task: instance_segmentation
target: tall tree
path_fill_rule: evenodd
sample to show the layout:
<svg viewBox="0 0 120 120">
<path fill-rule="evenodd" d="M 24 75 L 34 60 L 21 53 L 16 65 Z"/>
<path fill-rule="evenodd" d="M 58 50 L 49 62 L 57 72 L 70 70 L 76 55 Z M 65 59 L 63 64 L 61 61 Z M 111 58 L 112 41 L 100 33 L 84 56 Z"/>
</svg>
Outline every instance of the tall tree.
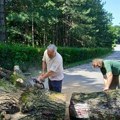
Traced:
<svg viewBox="0 0 120 120">
<path fill-rule="evenodd" d="M 116 25 L 117 26 L 111 26 L 111 30 L 113 34 L 114 32 L 114 45 L 116 43 L 120 44 L 120 26 Z"/>
<path fill-rule="evenodd" d="M 50 42 L 60 46 L 83 47 L 100 47 L 109 46 L 110 47 L 112 43 L 113 38 L 112 33 L 110 30 L 110 27 L 111 15 L 106 12 L 103 8 L 103 3 L 102 5 L 101 0 L 47 0 L 9 0 L 9 1 L 7 5 L 7 21 L 9 41 L 22 43 L 26 44 L 31 45 L 45 46 L 50 43 Z"/>
<path fill-rule="evenodd" d="M 5 0 L 0 0 L 0 41 L 3 41 L 1 42 L 5 41 L 6 36 L 5 31 Z"/>
</svg>

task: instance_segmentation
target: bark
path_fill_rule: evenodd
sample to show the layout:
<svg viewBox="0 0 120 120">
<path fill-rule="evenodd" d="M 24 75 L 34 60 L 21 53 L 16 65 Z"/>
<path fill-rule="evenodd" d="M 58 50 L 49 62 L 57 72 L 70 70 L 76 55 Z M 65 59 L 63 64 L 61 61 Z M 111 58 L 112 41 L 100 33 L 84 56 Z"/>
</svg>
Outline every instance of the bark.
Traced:
<svg viewBox="0 0 120 120">
<path fill-rule="evenodd" d="M 52 92 L 47 90 L 40 86 L 39 87 L 34 85 L 38 83 L 34 83 L 30 81 L 33 79 L 28 80 L 30 79 L 27 80 L 20 69 L 18 69 L 19 67 L 17 66 L 10 78 L 10 80 L 8 81 L 4 79 L 1 79 L 0 82 L 0 120 L 2 119 L 7 120 L 48 120 L 64 120 L 65 114 L 65 97 L 63 94 L 59 93 Z M 16 80 L 23 80 L 23 86 L 18 86 Z M 19 111 L 20 115 L 21 116 L 16 116 L 16 115 Z M 28 89 L 21 89 L 22 87 Z"/>
<path fill-rule="evenodd" d="M 13 114 L 20 111 L 19 105 L 18 102 L 19 104 L 19 99 L 18 95 L 17 95 L 13 93 L 7 93 L 3 92 L 5 93 L 1 93 L 0 98 L 0 112 L 6 111 L 7 114 Z"/>
<path fill-rule="evenodd" d="M 0 0 L 0 41 L 2 41 L 2 43 L 5 39 L 5 9 L 4 8 L 5 4 L 5 0 Z"/>
<path fill-rule="evenodd" d="M 34 120 L 32 119 L 37 120 L 64 120 L 65 116 L 65 96 L 63 94 L 51 92 L 46 90 L 34 89 L 33 91 L 32 89 L 30 93 L 26 92 L 22 94 L 20 102 L 21 102 L 21 111 L 24 113 L 29 114 L 29 115 L 21 119 L 22 120 Z"/>
<path fill-rule="evenodd" d="M 3 78 L 10 79 L 10 77 L 12 73 L 12 71 L 5 69 L 1 67 L 0 68 L 0 78 Z"/>
<path fill-rule="evenodd" d="M 2 90 L 1 92 L 0 101 L 0 108 L 1 118 L 3 118 L 7 117 L 11 120 L 14 118 L 18 118 L 16 120 L 52 120 L 64 120 L 65 116 L 65 96 L 62 94 L 53 92 L 43 89 L 32 88 L 26 91 L 22 91 L 18 90 L 16 92 L 14 91 L 10 92 L 6 91 L 8 92 Z M 17 113 L 19 113 L 22 115 L 20 116 L 16 116 Z M 3 115 L 4 111 L 6 113 Z"/>
<path fill-rule="evenodd" d="M 35 79 L 37 78 L 32 78 L 28 77 L 30 76 L 30 73 L 24 73 L 20 70 L 19 66 L 14 66 L 14 71 L 13 72 L 8 70 L 1 67 L 0 68 L 0 77 L 8 80 L 17 87 L 19 87 L 29 89 L 30 87 L 34 87 L 41 88 L 41 89 L 45 87 L 44 86 L 42 82 L 39 82 Z"/>
<path fill-rule="evenodd" d="M 71 119 L 73 120 L 77 118 L 79 119 L 94 120 L 119 120 L 120 118 L 120 89 L 116 90 L 111 90 L 106 92 L 102 92 L 86 93 L 73 93 L 72 95 L 70 104 L 69 109 Z"/>
<path fill-rule="evenodd" d="M 18 89 L 13 85 L 11 84 L 12 83 L 3 79 L 1 79 L 0 82 L 0 120 L 2 119 L 3 120 L 11 120 L 11 115 L 13 115 L 15 113 L 20 111 L 19 100 L 20 97 L 22 93 L 22 91 Z"/>
</svg>

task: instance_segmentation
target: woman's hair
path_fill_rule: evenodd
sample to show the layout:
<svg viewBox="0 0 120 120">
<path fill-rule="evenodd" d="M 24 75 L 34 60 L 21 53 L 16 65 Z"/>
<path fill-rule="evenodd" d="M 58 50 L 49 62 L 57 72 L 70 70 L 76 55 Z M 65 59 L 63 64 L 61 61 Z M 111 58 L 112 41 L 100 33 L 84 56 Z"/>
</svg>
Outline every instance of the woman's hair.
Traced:
<svg viewBox="0 0 120 120">
<path fill-rule="evenodd" d="M 101 67 L 103 66 L 103 59 L 95 58 L 97 59 L 93 59 L 92 62 L 93 67 L 96 63 L 99 67 Z"/>
</svg>

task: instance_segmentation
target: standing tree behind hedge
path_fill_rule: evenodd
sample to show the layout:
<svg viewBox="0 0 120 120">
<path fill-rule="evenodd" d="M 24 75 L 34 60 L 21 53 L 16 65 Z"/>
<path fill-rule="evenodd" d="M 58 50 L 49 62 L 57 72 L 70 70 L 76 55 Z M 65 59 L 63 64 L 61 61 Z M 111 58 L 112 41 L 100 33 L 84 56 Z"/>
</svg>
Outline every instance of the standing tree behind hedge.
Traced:
<svg viewBox="0 0 120 120">
<path fill-rule="evenodd" d="M 103 8 L 104 3 L 103 5 L 100 0 L 47 0 L 42 1 L 38 0 L 12 0 L 7 2 L 6 10 L 7 12 L 7 24 L 8 42 L 17 43 L 15 42 L 34 46 L 45 46 L 49 44 L 50 43 L 54 43 L 59 46 L 84 47 L 107 47 L 105 46 L 111 47 L 114 38 L 113 34 L 109 29 L 110 24 L 112 19 L 111 15 L 106 12 Z"/>
</svg>

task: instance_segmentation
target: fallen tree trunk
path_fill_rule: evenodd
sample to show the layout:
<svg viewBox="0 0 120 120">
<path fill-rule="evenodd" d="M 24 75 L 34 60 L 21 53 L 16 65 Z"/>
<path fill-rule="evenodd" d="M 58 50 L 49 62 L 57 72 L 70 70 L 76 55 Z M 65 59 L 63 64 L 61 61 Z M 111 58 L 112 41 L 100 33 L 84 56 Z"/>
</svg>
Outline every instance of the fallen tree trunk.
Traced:
<svg viewBox="0 0 120 120">
<path fill-rule="evenodd" d="M 3 78 L 10 79 L 10 77 L 13 72 L 4 68 L 0 67 L 0 78 Z"/>
<path fill-rule="evenodd" d="M 65 97 L 63 94 L 49 91 L 40 86 L 42 84 L 37 85 L 38 83 L 33 79 L 27 79 L 22 72 L 19 67 L 20 66 L 15 66 L 14 71 L 9 77 L 9 81 L 2 79 L 0 81 L 0 117 L 1 119 L 10 120 L 14 119 L 15 120 L 57 120 L 64 120 L 65 116 L 65 110 L 66 106 L 65 101 Z M 16 116 L 17 113 L 20 113 L 20 116 Z M 23 88 L 28 88 L 26 89 L 21 89 Z M 21 82 L 22 80 L 22 84 Z"/>
<path fill-rule="evenodd" d="M 111 90 L 106 92 L 102 92 L 86 93 L 73 93 L 71 99 L 69 108 L 70 116 L 71 120 L 79 120 L 83 119 L 88 120 L 120 120 L 120 89 L 116 90 Z"/>
<path fill-rule="evenodd" d="M 25 91 L 18 87 L 18 88 L 10 82 L 3 79 L 4 80 L 0 80 L 0 120 L 29 120 L 64 120 L 65 116 L 65 96 L 62 94 L 54 92 L 49 91 L 45 89 L 41 89 L 36 87 L 32 87 L 29 89 L 25 89 Z M 19 115 L 16 113 L 20 113 Z"/>
<path fill-rule="evenodd" d="M 19 105 L 18 102 L 19 104 L 19 99 L 16 97 L 18 97 L 18 93 L 17 95 L 12 93 L 7 93 L 3 92 L 0 96 L 0 112 L 6 111 L 7 114 L 13 114 L 20 111 Z"/>
<path fill-rule="evenodd" d="M 63 94 L 47 91 L 49 90 L 41 89 L 43 90 L 37 89 L 32 89 L 29 91 L 24 91 L 21 95 L 21 92 L 17 92 L 14 94 L 10 92 L 6 93 L 7 92 L 0 92 L 2 93 L 0 97 L 0 113 L 2 117 L 0 119 L 3 118 L 5 118 L 9 116 L 9 120 L 15 119 L 16 120 L 51 120 L 64 120 L 65 116 L 65 110 L 66 106 L 65 101 L 65 97 Z M 16 116 L 16 113 L 20 112 L 21 116 Z M 4 112 L 4 116 L 3 114 Z"/>
<path fill-rule="evenodd" d="M 25 117 L 20 119 L 23 120 L 34 120 L 32 119 L 37 120 L 64 120 L 65 116 L 65 110 L 66 106 L 65 101 L 65 96 L 63 94 L 59 93 L 52 92 L 47 90 L 41 89 L 43 90 L 37 89 L 33 89 L 35 90 L 31 90 L 28 94 L 28 92 L 24 92 L 21 96 L 20 103 L 21 101 L 21 112 L 25 114 L 30 114 Z"/>
</svg>

